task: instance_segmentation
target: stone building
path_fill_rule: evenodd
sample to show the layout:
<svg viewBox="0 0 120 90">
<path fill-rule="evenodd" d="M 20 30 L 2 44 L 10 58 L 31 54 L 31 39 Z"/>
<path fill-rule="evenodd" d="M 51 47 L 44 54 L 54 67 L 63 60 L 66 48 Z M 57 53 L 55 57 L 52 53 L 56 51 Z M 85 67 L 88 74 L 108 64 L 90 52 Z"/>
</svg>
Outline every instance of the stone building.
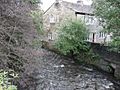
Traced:
<svg viewBox="0 0 120 90">
<path fill-rule="evenodd" d="M 103 43 L 105 41 L 105 37 L 108 35 L 103 32 L 102 31 L 103 27 L 99 25 L 99 23 L 98 19 L 94 16 L 93 11 L 94 10 L 92 6 L 93 5 L 84 5 L 82 0 L 79 0 L 75 3 L 73 3 L 61 0 L 56 0 L 44 13 L 43 17 L 44 27 L 44 31 L 46 32 L 45 34 L 46 38 L 44 39 L 49 40 L 53 40 L 57 37 L 57 33 L 56 29 L 57 25 L 64 20 L 71 18 L 73 19 L 77 18 L 79 21 L 78 17 L 79 18 L 86 24 L 88 31 L 89 29 L 90 35 L 88 37 L 87 41 L 98 43 Z"/>
</svg>

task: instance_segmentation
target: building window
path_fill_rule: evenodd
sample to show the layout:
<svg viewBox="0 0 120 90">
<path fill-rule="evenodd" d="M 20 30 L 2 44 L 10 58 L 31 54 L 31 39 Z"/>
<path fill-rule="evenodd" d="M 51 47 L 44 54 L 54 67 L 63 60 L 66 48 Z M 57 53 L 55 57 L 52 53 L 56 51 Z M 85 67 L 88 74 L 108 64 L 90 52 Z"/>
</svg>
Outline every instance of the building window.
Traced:
<svg viewBox="0 0 120 90">
<path fill-rule="evenodd" d="M 16 5 L 20 5 L 21 1 L 22 0 L 16 0 Z"/>
<path fill-rule="evenodd" d="M 100 38 L 105 38 L 106 35 L 105 32 L 100 32 L 99 35 Z"/>
<path fill-rule="evenodd" d="M 55 17 L 51 14 L 49 18 L 50 22 L 51 23 L 55 23 Z"/>
<path fill-rule="evenodd" d="M 87 16 L 86 15 L 85 20 L 86 25 L 89 25 L 94 24 L 95 21 L 93 16 Z"/>
<path fill-rule="evenodd" d="M 48 35 L 48 40 L 53 40 L 52 33 L 53 32 L 49 32 Z"/>
</svg>

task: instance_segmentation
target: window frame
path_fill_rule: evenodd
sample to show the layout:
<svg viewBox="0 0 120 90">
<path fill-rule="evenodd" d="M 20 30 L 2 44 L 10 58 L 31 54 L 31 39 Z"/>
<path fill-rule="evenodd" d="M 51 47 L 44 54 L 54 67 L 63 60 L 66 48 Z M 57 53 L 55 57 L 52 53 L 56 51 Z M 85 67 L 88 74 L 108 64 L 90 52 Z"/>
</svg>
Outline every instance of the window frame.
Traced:
<svg viewBox="0 0 120 90">
<path fill-rule="evenodd" d="M 54 15 L 52 14 L 50 15 L 49 16 L 49 21 L 51 25 L 53 22 L 53 25 L 56 21 L 56 19 Z"/>
</svg>

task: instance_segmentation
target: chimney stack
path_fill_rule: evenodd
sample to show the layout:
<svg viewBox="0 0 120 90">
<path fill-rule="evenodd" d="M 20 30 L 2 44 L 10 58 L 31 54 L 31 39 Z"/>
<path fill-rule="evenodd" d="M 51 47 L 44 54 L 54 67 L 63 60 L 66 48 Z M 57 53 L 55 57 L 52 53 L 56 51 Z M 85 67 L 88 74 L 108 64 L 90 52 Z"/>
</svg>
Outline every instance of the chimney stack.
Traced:
<svg viewBox="0 0 120 90">
<path fill-rule="evenodd" d="M 82 6 L 83 6 L 83 0 L 78 0 L 77 3 L 78 4 Z"/>
</svg>

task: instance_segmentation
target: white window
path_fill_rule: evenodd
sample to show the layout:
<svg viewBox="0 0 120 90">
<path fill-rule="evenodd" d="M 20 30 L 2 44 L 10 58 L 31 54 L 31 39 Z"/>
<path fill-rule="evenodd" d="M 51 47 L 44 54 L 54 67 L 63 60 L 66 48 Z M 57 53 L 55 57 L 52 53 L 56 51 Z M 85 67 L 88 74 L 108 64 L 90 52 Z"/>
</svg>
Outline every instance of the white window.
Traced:
<svg viewBox="0 0 120 90">
<path fill-rule="evenodd" d="M 99 35 L 100 38 L 105 38 L 106 35 L 105 32 L 100 32 Z"/>
<path fill-rule="evenodd" d="M 110 42 L 111 40 L 111 36 L 112 35 L 108 34 L 105 39 L 106 42 Z"/>
<path fill-rule="evenodd" d="M 51 14 L 49 18 L 50 22 L 51 23 L 55 23 L 55 17 Z"/>
<path fill-rule="evenodd" d="M 86 15 L 85 20 L 86 25 L 89 25 L 94 24 L 95 21 L 93 16 L 87 16 Z"/>
<path fill-rule="evenodd" d="M 48 40 L 53 40 L 52 32 L 49 32 L 48 35 Z"/>
<path fill-rule="evenodd" d="M 21 1 L 22 0 L 16 0 L 16 5 L 20 5 Z"/>
</svg>

